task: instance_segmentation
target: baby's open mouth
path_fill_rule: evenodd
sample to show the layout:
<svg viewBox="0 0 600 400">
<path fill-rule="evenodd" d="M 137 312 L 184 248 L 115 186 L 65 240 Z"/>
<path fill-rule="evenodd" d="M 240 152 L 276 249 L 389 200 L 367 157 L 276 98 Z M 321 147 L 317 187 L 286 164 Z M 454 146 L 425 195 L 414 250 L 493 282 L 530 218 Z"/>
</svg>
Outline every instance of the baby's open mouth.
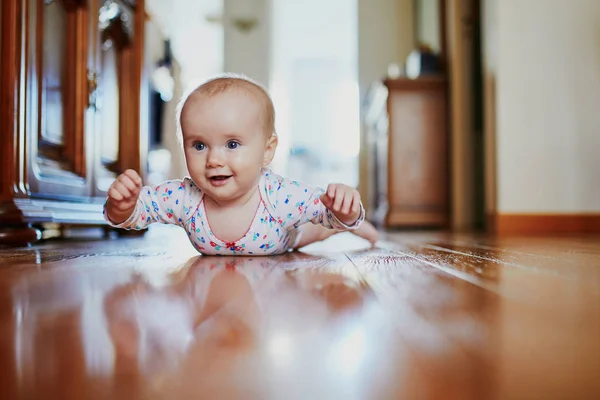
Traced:
<svg viewBox="0 0 600 400">
<path fill-rule="evenodd" d="M 209 179 L 218 180 L 224 180 L 232 176 L 230 175 L 221 175 L 217 176 L 214 176 Z"/>
<path fill-rule="evenodd" d="M 219 176 L 215 176 L 208 178 L 212 181 L 217 182 L 224 181 L 232 177 L 232 175 L 217 175 Z"/>
</svg>

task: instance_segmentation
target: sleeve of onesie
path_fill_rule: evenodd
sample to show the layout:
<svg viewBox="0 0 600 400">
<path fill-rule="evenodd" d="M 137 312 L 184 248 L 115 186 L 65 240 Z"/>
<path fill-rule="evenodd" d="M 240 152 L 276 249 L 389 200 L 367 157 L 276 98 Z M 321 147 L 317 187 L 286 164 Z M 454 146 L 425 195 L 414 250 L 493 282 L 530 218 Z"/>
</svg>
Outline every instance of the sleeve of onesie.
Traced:
<svg viewBox="0 0 600 400">
<path fill-rule="evenodd" d="M 114 227 L 127 229 L 140 230 L 155 222 L 166 224 L 173 224 L 183 226 L 191 211 L 193 212 L 192 202 L 195 192 L 200 192 L 191 180 L 192 179 L 186 178 L 183 180 L 171 180 L 156 186 L 145 186 L 141 189 L 135 209 L 131 216 L 126 220 L 120 224 L 116 224 L 109 220 L 106 211 L 106 201 L 104 205 L 103 212 L 104 218 L 108 224 Z"/>
<path fill-rule="evenodd" d="M 329 229 L 344 230 L 352 230 L 357 228 L 361 225 L 365 218 L 365 212 L 362 203 L 360 206 L 360 216 L 354 224 L 350 225 L 346 225 L 341 221 L 327 208 L 323 204 L 319 197 L 326 192 L 321 188 L 315 188 L 301 182 L 288 179 L 270 172 L 266 178 L 266 187 L 263 189 L 283 227 L 287 227 L 292 226 L 296 227 L 309 222 L 315 224 L 319 224 Z"/>
</svg>

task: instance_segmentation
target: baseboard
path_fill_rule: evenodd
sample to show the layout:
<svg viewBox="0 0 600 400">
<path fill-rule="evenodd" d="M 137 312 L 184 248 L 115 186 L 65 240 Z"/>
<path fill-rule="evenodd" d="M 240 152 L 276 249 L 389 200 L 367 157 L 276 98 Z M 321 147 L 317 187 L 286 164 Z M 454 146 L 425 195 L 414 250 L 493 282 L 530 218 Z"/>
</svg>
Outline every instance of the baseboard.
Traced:
<svg viewBox="0 0 600 400">
<path fill-rule="evenodd" d="M 600 213 L 588 214 L 499 214 L 488 217 L 488 231 L 500 235 L 537 234 L 557 234 L 580 233 L 600 233 Z"/>
</svg>

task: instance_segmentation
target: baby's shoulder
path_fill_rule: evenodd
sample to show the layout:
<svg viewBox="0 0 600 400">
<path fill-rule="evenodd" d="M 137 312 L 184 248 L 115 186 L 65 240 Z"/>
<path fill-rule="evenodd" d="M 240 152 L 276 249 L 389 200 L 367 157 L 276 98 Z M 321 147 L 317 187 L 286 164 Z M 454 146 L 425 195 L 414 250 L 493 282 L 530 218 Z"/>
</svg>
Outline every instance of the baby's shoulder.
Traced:
<svg viewBox="0 0 600 400">
<path fill-rule="evenodd" d="M 263 171 L 262 182 L 262 195 L 274 209 L 287 206 L 293 207 L 295 204 L 304 201 L 310 197 L 316 189 L 300 181 L 291 179 L 275 173 L 268 169 Z"/>
<path fill-rule="evenodd" d="M 182 179 L 174 179 L 163 182 L 157 185 L 144 187 L 149 192 L 146 194 L 151 195 L 152 190 L 157 198 L 161 198 L 166 201 L 175 201 L 176 204 L 183 204 L 185 208 L 192 208 L 195 203 L 200 203 L 203 194 L 190 177 L 186 177 Z"/>
<path fill-rule="evenodd" d="M 194 191 L 201 192 L 201 189 L 197 187 L 197 186 L 191 178 L 187 176 L 182 179 L 177 181 L 180 182 L 180 185 L 183 186 L 184 190 Z"/>
<path fill-rule="evenodd" d="M 176 179 L 168 180 L 156 185 L 148 186 L 149 189 L 153 190 L 158 193 L 164 191 L 171 192 L 172 195 L 196 192 L 202 192 L 196 185 L 190 177 L 186 177 L 182 179 Z"/>
<path fill-rule="evenodd" d="M 190 217 L 200 204 L 203 197 L 203 192 L 194 182 L 190 177 L 186 177 L 180 180 L 175 180 L 171 181 L 173 186 L 172 190 L 177 192 L 176 197 L 180 199 L 184 214 L 188 217 Z"/>
<path fill-rule="evenodd" d="M 195 202 L 199 203 L 203 196 L 203 192 L 194 182 L 190 177 L 186 177 L 179 182 L 178 190 L 183 191 L 185 195 L 191 203 Z"/>
<path fill-rule="evenodd" d="M 268 169 L 263 171 L 263 190 L 270 196 L 277 196 L 282 194 L 286 194 L 291 191 L 298 192 L 309 192 L 312 188 L 308 185 L 300 181 L 294 180 L 276 173 Z"/>
</svg>

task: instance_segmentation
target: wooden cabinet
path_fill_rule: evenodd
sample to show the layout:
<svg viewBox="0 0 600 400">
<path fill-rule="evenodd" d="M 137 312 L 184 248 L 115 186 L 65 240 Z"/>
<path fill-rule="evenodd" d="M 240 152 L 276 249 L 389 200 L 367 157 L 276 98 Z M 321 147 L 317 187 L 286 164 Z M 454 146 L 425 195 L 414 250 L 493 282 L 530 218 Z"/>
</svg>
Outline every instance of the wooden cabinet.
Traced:
<svg viewBox="0 0 600 400">
<path fill-rule="evenodd" d="M 87 172 L 91 167 L 85 146 L 92 132 L 88 121 L 94 117 L 88 106 L 86 86 L 87 82 L 87 71 L 93 69 L 89 48 L 93 37 L 89 29 L 94 13 L 89 12 L 84 1 L 36 0 L 22 5 L 29 10 L 29 18 L 26 22 L 24 48 L 26 56 L 22 63 L 24 70 L 25 104 L 19 110 L 20 115 L 25 110 L 24 142 L 29 145 L 26 151 L 28 193 L 53 198 L 67 195 L 80 197 L 91 196 L 91 185 Z"/>
<path fill-rule="evenodd" d="M 36 241 L 47 224 L 103 224 L 101 210 L 107 188 L 118 173 L 128 168 L 141 169 L 140 105 L 144 13 L 144 0 L 3 0 L 1 6 L 1 39 L 2 59 L 0 79 L 0 137 L 2 164 L 0 175 L 0 243 L 23 244 Z"/>
<path fill-rule="evenodd" d="M 421 228 L 445 228 L 449 222 L 449 147 L 447 97 L 447 86 L 445 77 L 425 76 L 418 79 L 389 79 L 373 89 L 370 106 L 367 112 L 368 140 L 370 157 L 373 161 L 370 170 L 372 180 L 371 207 L 374 211 L 371 219 L 388 227 Z"/>
</svg>

